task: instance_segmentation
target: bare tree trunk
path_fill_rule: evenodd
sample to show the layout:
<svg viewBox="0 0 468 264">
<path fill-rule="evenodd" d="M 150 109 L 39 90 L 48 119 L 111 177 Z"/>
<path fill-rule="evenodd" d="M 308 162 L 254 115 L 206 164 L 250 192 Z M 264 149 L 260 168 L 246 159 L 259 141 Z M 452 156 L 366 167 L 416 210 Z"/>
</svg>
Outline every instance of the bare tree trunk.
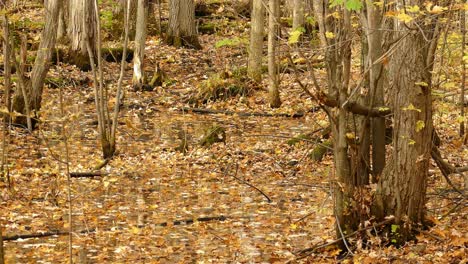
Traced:
<svg viewBox="0 0 468 264">
<path fill-rule="evenodd" d="M 88 38 L 92 43 L 96 43 L 95 40 L 97 32 L 95 30 L 96 19 L 94 16 L 93 1 L 87 0 L 69 0 L 69 16 L 68 33 L 71 41 L 70 46 L 70 53 L 73 57 L 69 60 L 82 70 L 87 71 L 91 69 L 88 57 L 86 38 Z M 96 47 L 92 46 L 94 55 L 96 55 Z M 84 36 L 84 32 L 88 32 L 88 36 Z"/>
<path fill-rule="evenodd" d="M 367 37 L 368 51 L 369 82 L 370 92 L 370 101 L 369 103 L 371 107 L 380 106 L 384 106 L 383 66 L 381 62 L 377 61 L 383 56 L 382 39 L 382 19 L 383 15 L 381 9 L 373 4 L 367 4 L 366 13 L 362 19 Z M 371 122 L 372 136 L 372 161 L 373 179 L 376 183 L 385 166 L 385 159 L 386 155 L 385 148 L 385 117 L 374 117 Z"/>
<path fill-rule="evenodd" d="M 41 108 L 42 94 L 44 81 L 50 66 L 50 60 L 55 44 L 57 32 L 58 18 L 59 11 L 63 0 L 49 0 L 45 9 L 46 15 L 46 20 L 39 47 L 36 55 L 36 59 L 31 74 L 31 79 L 26 85 L 26 91 L 29 102 L 30 108 L 33 112 L 34 117 L 38 117 L 38 112 Z M 26 110 L 24 102 L 24 98 L 21 91 L 16 90 L 13 99 L 13 110 L 24 114 Z M 16 123 L 26 125 L 26 118 L 19 116 L 13 121 Z"/>
<path fill-rule="evenodd" d="M 248 69 L 248 76 L 253 80 L 258 83 L 260 83 L 262 79 L 262 68 L 263 46 L 264 31 L 265 9 L 262 0 L 254 0 L 252 9 L 251 22 L 250 41 L 249 46 Z"/>
<path fill-rule="evenodd" d="M 466 77 L 466 66 L 465 61 L 462 56 L 461 62 L 462 64 L 462 80 L 460 96 L 460 113 L 461 117 L 465 117 L 465 91 L 466 85 L 465 87 Z M 460 17 L 462 40 L 462 54 L 465 54 L 466 36 L 466 17 L 465 13 L 466 11 L 467 10 L 463 9 L 459 12 L 461 12 L 461 19 Z M 460 122 L 460 126 L 459 131 L 460 137 L 463 137 L 465 133 L 465 124 L 463 120 Z"/>
<path fill-rule="evenodd" d="M 390 76 L 394 90 L 394 122 L 393 147 L 390 160 L 384 170 L 376 192 L 375 212 L 380 219 L 385 216 L 394 215 L 398 229 L 393 238 L 399 245 L 411 238 L 411 224 L 423 222 L 425 214 L 426 191 L 429 163 L 431 156 L 433 127 L 432 120 L 431 73 L 436 45 L 438 37 L 438 25 L 426 23 L 422 30 L 426 33 L 410 32 L 413 23 L 420 23 L 416 21 L 406 25 L 403 21 L 397 21 L 395 30 L 399 36 L 404 36 L 401 40 L 396 51 L 390 61 Z M 417 1 L 410 1 L 410 5 L 423 5 Z M 429 44 L 425 39 L 432 39 Z"/>
<path fill-rule="evenodd" d="M 335 111 L 329 111 L 329 118 L 333 132 L 335 176 L 331 181 L 333 182 L 334 206 L 334 213 L 336 220 L 336 229 L 337 237 L 342 237 L 343 233 L 347 234 L 357 229 L 359 225 L 360 216 L 359 195 L 358 196 L 359 186 L 364 184 L 361 179 L 355 179 L 357 173 L 364 173 L 357 170 L 361 169 L 361 158 L 359 155 L 359 146 L 356 136 L 348 136 L 348 126 L 353 117 L 344 107 L 340 107 Z M 314 11 L 319 27 L 319 37 L 321 45 L 325 52 L 325 57 L 327 73 L 328 94 L 340 103 L 337 104 L 341 106 L 348 100 L 348 90 L 350 77 L 351 57 L 351 15 L 349 11 L 339 7 L 333 9 L 329 9 L 327 0 L 314 0 Z M 341 19 L 332 19 L 330 13 L 336 13 L 340 14 Z M 335 37 L 326 37 L 330 32 L 334 32 Z M 353 157 L 352 163 L 350 159 L 350 149 Z"/>
<path fill-rule="evenodd" d="M 268 51 L 268 70 L 270 83 L 269 84 L 269 103 L 272 108 L 277 108 L 281 106 L 281 102 L 279 92 L 279 87 L 278 68 L 276 60 L 277 58 L 277 47 L 279 32 L 279 27 L 278 23 L 279 17 L 279 0 L 269 0 L 269 12 Z"/>
<path fill-rule="evenodd" d="M 170 0 L 169 21 L 169 28 L 167 34 L 166 40 L 168 44 L 177 47 L 181 47 L 183 46 L 196 49 L 200 49 L 202 48 L 199 42 L 196 30 L 195 21 L 195 17 L 194 0 Z"/>
<path fill-rule="evenodd" d="M 294 30 L 300 27 L 303 27 L 304 25 L 304 1 L 306 0 L 294 0 L 293 7 L 293 24 L 292 29 Z"/>
<path fill-rule="evenodd" d="M 64 40 L 67 36 L 67 24 L 69 16 L 68 17 L 69 12 L 68 7 L 68 0 L 63 0 L 63 5 L 59 12 L 59 20 L 57 30 L 57 40 L 60 41 L 64 41 Z"/>
<path fill-rule="evenodd" d="M 149 4 L 148 0 L 137 0 L 137 14 L 135 44 L 135 48 L 133 64 L 134 73 L 133 74 L 133 86 L 140 89 L 142 85 L 146 84 L 146 78 L 143 67 L 146 35 L 147 20 Z"/>
<path fill-rule="evenodd" d="M 9 29 L 9 25 L 8 18 L 5 13 L 2 15 L 3 35 L 3 43 L 4 65 L 4 83 L 5 95 L 4 102 L 8 112 L 12 111 L 11 110 L 11 71 L 10 60 L 11 56 L 10 54 Z M 6 124 L 10 120 L 10 116 L 5 116 L 4 120 Z"/>
<path fill-rule="evenodd" d="M 1 224 L 0 226 L 0 264 L 4 264 L 5 263 L 4 258 L 5 260 L 4 255 L 3 238 L 3 234 L 2 230 L 3 228 Z"/>
</svg>

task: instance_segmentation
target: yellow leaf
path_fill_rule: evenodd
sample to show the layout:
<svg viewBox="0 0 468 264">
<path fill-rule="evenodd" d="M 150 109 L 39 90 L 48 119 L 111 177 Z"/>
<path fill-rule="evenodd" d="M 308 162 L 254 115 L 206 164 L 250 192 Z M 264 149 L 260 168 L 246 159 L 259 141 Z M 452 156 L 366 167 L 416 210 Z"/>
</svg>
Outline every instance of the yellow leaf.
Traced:
<svg viewBox="0 0 468 264">
<path fill-rule="evenodd" d="M 355 137 L 354 133 L 346 133 L 346 137 L 349 139 L 355 139 Z"/>
<path fill-rule="evenodd" d="M 416 132 L 420 132 L 425 126 L 425 122 L 422 120 L 418 120 L 416 123 L 416 129 L 415 127 Z"/>
<path fill-rule="evenodd" d="M 416 82 L 415 85 L 426 87 L 428 87 L 428 84 L 426 82 L 420 81 L 422 82 Z"/>
<path fill-rule="evenodd" d="M 411 103 L 407 106 L 409 107 L 406 107 L 402 108 L 402 110 L 407 111 L 414 111 L 421 112 L 421 110 L 417 108 Z"/>
<path fill-rule="evenodd" d="M 411 6 L 407 8 L 407 11 L 411 13 L 417 13 L 421 10 L 420 9 L 418 5 L 413 5 L 415 6 Z"/>
<path fill-rule="evenodd" d="M 398 20 L 402 21 L 406 23 L 408 23 L 412 21 L 413 19 L 412 17 L 405 13 L 401 13 L 396 16 Z"/>
<path fill-rule="evenodd" d="M 297 225 L 295 224 L 291 224 L 290 227 L 291 230 L 296 230 L 297 229 Z"/>
<path fill-rule="evenodd" d="M 326 38 L 330 39 L 334 39 L 335 38 L 335 34 L 332 32 L 326 32 L 325 34 Z"/>
<path fill-rule="evenodd" d="M 427 11 L 429 11 L 429 13 L 434 14 L 439 14 L 448 9 L 445 7 L 443 7 L 436 5 L 431 9 Z"/>
<path fill-rule="evenodd" d="M 135 234 L 139 234 L 140 232 L 140 228 L 139 228 L 135 226 L 133 226 L 130 230 L 131 233 Z"/>
</svg>

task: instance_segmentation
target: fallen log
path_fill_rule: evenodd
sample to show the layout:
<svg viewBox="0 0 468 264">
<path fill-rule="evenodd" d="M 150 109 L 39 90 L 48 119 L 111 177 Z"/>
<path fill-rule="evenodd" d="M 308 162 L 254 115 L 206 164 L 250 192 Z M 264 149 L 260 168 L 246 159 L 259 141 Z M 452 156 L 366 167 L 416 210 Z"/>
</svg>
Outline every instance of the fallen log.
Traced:
<svg viewBox="0 0 468 264">
<path fill-rule="evenodd" d="M 293 114 L 283 113 L 275 113 L 253 112 L 239 112 L 227 110 L 221 110 L 201 108 L 194 108 L 184 107 L 176 110 L 183 112 L 189 112 L 201 114 L 216 114 L 233 115 L 237 115 L 243 117 L 250 117 L 254 116 L 263 117 L 282 117 L 297 118 L 301 118 L 305 116 L 305 112 L 298 112 Z M 320 110 L 320 108 L 319 107 L 315 107 L 306 112 L 316 112 Z"/>
</svg>

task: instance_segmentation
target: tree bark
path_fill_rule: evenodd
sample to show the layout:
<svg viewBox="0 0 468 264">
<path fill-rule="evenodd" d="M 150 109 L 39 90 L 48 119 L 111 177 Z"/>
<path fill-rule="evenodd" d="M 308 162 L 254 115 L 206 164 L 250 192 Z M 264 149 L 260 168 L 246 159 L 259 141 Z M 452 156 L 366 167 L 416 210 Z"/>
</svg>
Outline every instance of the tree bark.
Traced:
<svg viewBox="0 0 468 264">
<path fill-rule="evenodd" d="M 4 264 L 5 263 L 4 259 L 4 255 L 3 238 L 3 234 L 2 230 L 3 228 L 0 224 L 0 264 Z"/>
<path fill-rule="evenodd" d="M 202 48 L 199 42 L 196 30 L 195 21 L 195 17 L 194 0 L 170 0 L 169 21 L 169 28 L 167 34 L 166 40 L 168 44 L 176 47 L 180 47 L 184 46 L 189 48 L 200 49 Z"/>
<path fill-rule="evenodd" d="M 29 106 L 29 109 L 34 113 L 30 113 L 35 117 L 38 118 L 38 112 L 41 107 L 42 96 L 44 81 L 50 66 L 50 59 L 55 45 L 57 32 L 58 18 L 59 11 L 62 4 L 62 0 L 48 0 L 45 11 L 46 13 L 46 20 L 39 47 L 36 55 L 36 59 L 31 74 L 31 78 L 25 86 Z M 26 109 L 23 96 L 21 90 L 16 90 L 14 95 L 12 104 L 13 110 L 25 115 Z M 15 118 L 14 123 L 23 125 L 26 124 L 26 118 L 23 116 L 19 116 Z"/>
<path fill-rule="evenodd" d="M 86 39 L 90 39 L 91 43 L 96 43 L 95 39 L 97 34 L 96 29 L 96 19 L 94 15 L 93 1 L 85 0 L 69 0 L 69 17 L 68 32 L 71 43 L 70 44 L 70 54 L 72 55 L 71 62 L 84 71 L 89 71 L 91 68 L 88 56 Z M 93 50 L 93 54 L 96 54 L 96 47 L 92 46 Z M 88 36 L 83 35 L 85 31 Z"/>
<path fill-rule="evenodd" d="M 407 24 L 399 20 L 396 24 L 396 31 L 400 36 L 404 36 L 390 61 L 390 77 L 394 91 L 394 122 L 393 147 L 390 160 L 383 171 L 381 179 L 377 186 L 375 209 L 376 215 L 381 218 L 385 216 L 394 215 L 398 229 L 393 238 L 399 245 L 411 238 L 411 224 L 422 223 L 424 219 L 428 170 L 431 156 L 433 126 L 432 121 L 431 74 L 434 49 L 432 50 L 425 40 L 426 36 L 433 41 L 437 41 L 438 37 L 435 32 L 436 25 L 425 24 L 425 36 L 418 32 L 410 32 L 415 22 Z M 411 6 L 421 4 L 416 1 L 410 1 Z"/>
<path fill-rule="evenodd" d="M 149 5 L 148 0 L 137 0 L 137 14 L 135 42 L 135 47 L 133 65 L 133 86 L 140 90 L 142 85 L 146 84 L 146 77 L 144 71 L 144 57 L 146 36 L 147 20 Z"/>
<path fill-rule="evenodd" d="M 11 72 L 10 57 L 11 59 L 10 50 L 10 46 L 9 25 L 8 18 L 5 13 L 2 15 L 3 33 L 3 44 L 4 66 L 4 86 L 5 94 L 4 101 L 8 112 L 12 111 L 11 110 Z M 6 117 L 4 120 L 7 124 L 10 119 L 9 115 L 4 117 Z"/>
<path fill-rule="evenodd" d="M 258 83 L 260 83 L 262 79 L 262 68 L 263 46 L 264 31 L 265 9 L 262 0 L 254 0 L 252 9 L 251 22 L 250 41 L 249 46 L 248 69 L 248 76 L 253 80 Z"/>
<path fill-rule="evenodd" d="M 370 107 L 380 106 L 384 105 L 383 64 L 378 61 L 382 56 L 384 52 L 382 47 L 383 43 L 382 24 L 382 18 L 383 16 L 381 8 L 373 4 L 367 4 L 365 12 L 362 19 L 365 29 L 368 47 L 368 52 L 367 56 L 368 60 L 367 65 L 369 73 L 369 81 L 370 99 L 369 103 Z M 385 166 L 385 159 L 386 155 L 385 146 L 385 117 L 375 117 L 371 119 L 372 151 L 372 169 L 374 182 L 376 183 Z"/>
<path fill-rule="evenodd" d="M 466 85 L 465 87 L 466 77 L 466 66 L 465 61 L 462 56 L 461 60 L 462 68 L 461 79 L 461 83 L 460 102 L 459 100 L 460 108 L 460 115 L 465 118 L 465 91 Z M 467 10 L 464 9 L 460 10 L 461 14 L 461 19 L 460 17 L 462 40 L 462 49 L 461 53 L 465 55 L 466 35 L 466 11 Z M 460 137 L 463 137 L 465 133 L 465 123 L 463 119 L 461 123 L 460 121 L 459 133 Z"/>
<path fill-rule="evenodd" d="M 269 21 L 268 25 L 269 29 L 268 34 L 268 60 L 269 86 L 269 103 L 272 108 L 277 108 L 281 106 L 281 102 L 279 92 L 279 84 L 277 58 L 277 47 L 279 32 L 279 27 L 278 23 L 279 17 L 279 0 L 269 0 Z"/>
<path fill-rule="evenodd" d="M 295 30 L 300 27 L 303 27 L 304 25 L 304 0 L 294 0 L 293 7 L 293 24 L 292 29 Z"/>
</svg>

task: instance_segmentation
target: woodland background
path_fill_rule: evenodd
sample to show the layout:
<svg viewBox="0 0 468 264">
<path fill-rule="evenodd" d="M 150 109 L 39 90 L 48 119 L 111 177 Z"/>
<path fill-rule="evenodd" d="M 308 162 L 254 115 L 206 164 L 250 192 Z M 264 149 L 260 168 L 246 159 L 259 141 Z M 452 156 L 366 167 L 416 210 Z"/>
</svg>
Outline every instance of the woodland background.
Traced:
<svg viewBox="0 0 468 264">
<path fill-rule="evenodd" d="M 42 1 L 1 1 L 2 45 L 0 76 L 2 108 L 0 199 L 0 263 L 129 263 L 366 263 L 466 263 L 468 236 L 466 203 L 468 154 L 466 126 L 466 3 L 459 1 L 421 2 L 306 1 L 231 1 L 215 0 L 103 1 L 54 0 Z M 388 187 L 388 197 L 399 191 L 410 198 L 393 207 L 392 197 L 379 212 L 379 191 Z M 381 162 L 400 164 L 401 171 L 383 168 Z M 382 36 L 369 31 L 378 19 Z M 383 153 L 375 155 L 377 142 L 383 146 Z M 420 201 L 413 216 L 411 202 Z M 376 42 L 380 48 L 378 56 L 374 54 Z M 381 122 L 380 132 L 374 122 Z"/>
</svg>

